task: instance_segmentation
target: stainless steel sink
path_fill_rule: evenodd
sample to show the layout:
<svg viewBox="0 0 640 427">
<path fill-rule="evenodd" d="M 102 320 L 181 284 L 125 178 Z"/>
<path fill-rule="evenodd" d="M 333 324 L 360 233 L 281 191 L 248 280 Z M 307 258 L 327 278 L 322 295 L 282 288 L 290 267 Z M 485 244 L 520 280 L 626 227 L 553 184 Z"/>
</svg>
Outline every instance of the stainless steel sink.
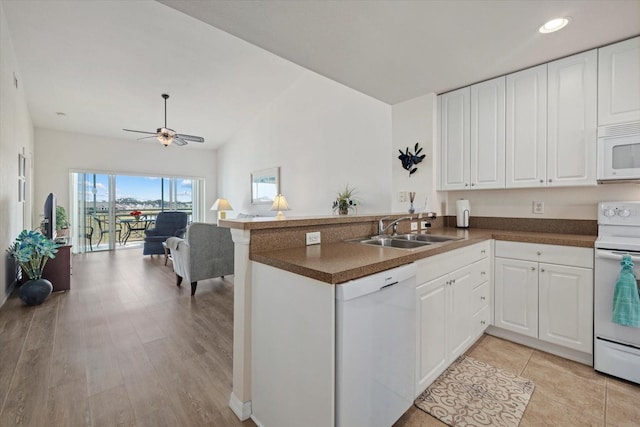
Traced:
<svg viewBox="0 0 640 427">
<path fill-rule="evenodd" d="M 402 234 L 404 235 L 399 235 L 391 237 L 392 239 L 396 239 L 414 241 L 436 243 L 451 241 L 459 240 L 462 239 L 458 237 L 444 236 L 440 235 L 422 234 Z"/>
<path fill-rule="evenodd" d="M 404 239 L 388 238 L 375 238 L 360 240 L 350 240 L 353 242 L 364 244 L 386 247 L 398 248 L 405 249 L 413 249 L 433 244 L 429 242 L 420 241 Z"/>
<path fill-rule="evenodd" d="M 436 244 L 459 240 L 462 238 L 447 236 L 424 234 L 404 234 L 402 235 L 379 237 L 378 235 L 368 239 L 358 239 L 348 240 L 348 242 L 379 246 L 382 247 L 389 247 L 403 249 L 414 249 Z"/>
</svg>

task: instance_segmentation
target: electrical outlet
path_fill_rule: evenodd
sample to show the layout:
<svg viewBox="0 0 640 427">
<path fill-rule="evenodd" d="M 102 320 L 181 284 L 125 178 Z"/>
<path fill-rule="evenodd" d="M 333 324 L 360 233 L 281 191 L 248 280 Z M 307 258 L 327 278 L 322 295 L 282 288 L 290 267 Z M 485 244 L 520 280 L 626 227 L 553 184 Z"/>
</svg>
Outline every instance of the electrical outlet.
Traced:
<svg viewBox="0 0 640 427">
<path fill-rule="evenodd" d="M 401 191 L 399 194 L 399 200 L 401 203 L 405 203 L 408 202 L 408 197 L 409 199 L 408 192 L 404 191 Z"/>
<path fill-rule="evenodd" d="M 310 245 L 319 244 L 321 243 L 321 233 L 319 232 L 308 232 L 310 233 L 306 233 L 306 245 Z"/>
<path fill-rule="evenodd" d="M 535 214 L 543 214 L 544 212 L 544 202 L 542 201 L 533 201 L 532 206 L 532 212 Z"/>
<path fill-rule="evenodd" d="M 411 224 L 411 229 L 409 230 L 414 231 L 418 231 L 418 222 L 414 221 L 412 221 Z"/>
<path fill-rule="evenodd" d="M 431 227 L 431 223 L 428 221 L 422 221 L 421 224 L 421 229 L 424 230 L 430 227 Z"/>
</svg>

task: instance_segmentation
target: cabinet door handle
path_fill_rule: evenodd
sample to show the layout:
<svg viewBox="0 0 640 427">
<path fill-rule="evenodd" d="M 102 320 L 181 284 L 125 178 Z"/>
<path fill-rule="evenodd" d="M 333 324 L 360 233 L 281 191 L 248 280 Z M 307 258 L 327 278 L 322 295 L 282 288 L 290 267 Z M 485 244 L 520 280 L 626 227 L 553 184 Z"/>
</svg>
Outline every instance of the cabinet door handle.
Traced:
<svg viewBox="0 0 640 427">
<path fill-rule="evenodd" d="M 481 300 L 485 300 L 486 298 L 483 296 L 480 297 Z"/>
<path fill-rule="evenodd" d="M 486 276 L 486 272 L 485 271 L 481 271 L 481 273 L 480 274 L 484 276 L 485 274 Z"/>
<path fill-rule="evenodd" d="M 486 322 L 483 320 L 480 322 L 482 325 L 485 325 Z"/>
<path fill-rule="evenodd" d="M 540 250 L 539 252 L 538 250 L 537 255 L 540 256 L 541 254 Z"/>
<path fill-rule="evenodd" d="M 531 267 L 531 270 L 534 271 L 537 269 L 535 267 Z"/>
<path fill-rule="evenodd" d="M 475 183 L 471 183 L 471 186 L 475 186 Z"/>
<path fill-rule="evenodd" d="M 543 268 L 542 267 L 540 271 L 542 272 L 545 272 L 545 269 Z"/>
<path fill-rule="evenodd" d="M 450 282 L 453 284 L 455 284 L 456 280 L 454 279 Z"/>
<path fill-rule="evenodd" d="M 485 254 L 486 252 L 486 250 L 481 250 L 481 254 Z"/>
<path fill-rule="evenodd" d="M 554 180 L 550 179 L 549 178 L 548 182 L 552 182 Z"/>
<path fill-rule="evenodd" d="M 540 183 L 544 183 L 544 180 L 542 179 L 540 179 Z"/>
<path fill-rule="evenodd" d="M 469 186 L 468 185 L 468 183 L 465 183 L 465 187 Z"/>
</svg>

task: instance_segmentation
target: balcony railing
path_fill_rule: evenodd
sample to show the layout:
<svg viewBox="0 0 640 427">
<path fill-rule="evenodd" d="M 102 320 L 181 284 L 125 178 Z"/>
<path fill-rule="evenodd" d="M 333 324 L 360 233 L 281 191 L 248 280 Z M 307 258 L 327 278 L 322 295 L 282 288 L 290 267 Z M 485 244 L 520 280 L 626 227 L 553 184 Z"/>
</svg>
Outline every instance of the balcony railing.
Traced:
<svg viewBox="0 0 640 427">
<path fill-rule="evenodd" d="M 157 214 L 163 211 L 159 209 L 135 209 L 141 213 L 138 217 L 131 215 L 132 209 L 117 210 L 115 214 L 115 226 L 114 230 L 115 244 L 116 249 L 120 247 L 132 247 L 139 246 L 144 239 L 144 231 L 149 228 L 153 227 Z M 94 213 L 92 209 L 86 211 L 85 220 L 85 240 L 89 250 L 104 250 L 109 248 L 109 241 L 111 233 L 109 226 L 109 213 L 105 211 L 99 211 Z M 177 211 L 182 211 L 187 213 L 189 218 L 187 222 L 191 223 L 191 209 L 177 209 Z"/>
</svg>

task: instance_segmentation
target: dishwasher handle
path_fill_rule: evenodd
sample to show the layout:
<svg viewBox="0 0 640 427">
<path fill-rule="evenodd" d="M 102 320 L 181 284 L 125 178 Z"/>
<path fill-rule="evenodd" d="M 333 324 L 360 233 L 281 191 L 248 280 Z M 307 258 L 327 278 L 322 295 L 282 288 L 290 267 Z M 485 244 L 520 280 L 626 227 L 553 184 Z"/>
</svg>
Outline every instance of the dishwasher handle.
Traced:
<svg viewBox="0 0 640 427">
<path fill-rule="evenodd" d="M 380 290 L 390 287 L 399 283 L 400 282 L 396 281 L 395 282 L 387 284 L 381 287 L 380 286 Z"/>
<path fill-rule="evenodd" d="M 339 301 L 347 301 L 380 291 L 386 288 L 399 284 L 403 284 L 410 282 L 415 287 L 417 268 L 415 263 L 412 263 L 384 271 L 336 285 L 335 299 Z"/>
</svg>

